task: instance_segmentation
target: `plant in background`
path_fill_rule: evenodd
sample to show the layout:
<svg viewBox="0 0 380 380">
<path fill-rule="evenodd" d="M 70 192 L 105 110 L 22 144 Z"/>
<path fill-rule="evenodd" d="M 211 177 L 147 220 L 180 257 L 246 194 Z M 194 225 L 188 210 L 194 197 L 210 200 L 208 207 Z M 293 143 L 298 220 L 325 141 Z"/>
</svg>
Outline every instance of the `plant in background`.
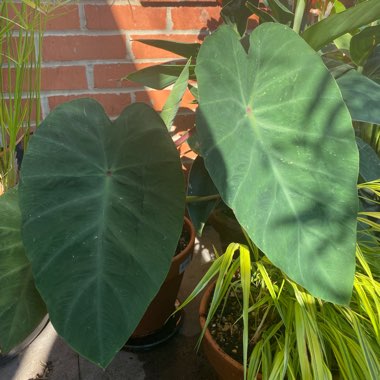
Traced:
<svg viewBox="0 0 380 380">
<path fill-rule="evenodd" d="M 0 185 L 4 191 L 14 186 L 17 181 L 17 173 L 16 146 L 21 142 L 26 147 L 32 123 L 39 124 L 40 116 L 40 78 L 41 56 L 38 52 L 41 48 L 41 41 L 44 25 L 44 15 L 38 1 L 24 2 L 17 4 L 10 0 L 3 0 L 0 6 L 0 64 L 2 68 L 0 72 L 0 120 L 1 136 L 0 145 L 1 149 L 0 156 Z"/>
<path fill-rule="evenodd" d="M 56 9 L 70 0 L 59 0 L 52 2 L 43 2 L 39 0 L 22 0 L 17 3 L 12 0 L 2 0 L 0 7 L 0 128 L 0 194 L 16 185 L 18 178 L 18 168 L 16 147 L 20 143 L 20 149 L 25 150 L 28 143 L 31 127 L 39 124 L 41 118 L 40 111 L 41 107 L 40 103 L 41 61 L 42 41 L 46 21 Z"/>
</svg>

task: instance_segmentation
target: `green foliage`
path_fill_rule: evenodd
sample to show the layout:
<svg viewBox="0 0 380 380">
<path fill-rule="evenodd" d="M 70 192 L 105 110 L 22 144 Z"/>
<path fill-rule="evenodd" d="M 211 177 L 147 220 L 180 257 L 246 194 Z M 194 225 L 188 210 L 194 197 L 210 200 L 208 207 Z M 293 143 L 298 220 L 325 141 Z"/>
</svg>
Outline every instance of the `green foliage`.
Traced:
<svg viewBox="0 0 380 380">
<path fill-rule="evenodd" d="M 43 21 L 43 15 L 38 7 L 41 1 L 32 1 L 16 4 L 11 0 L 3 0 L 0 5 L 0 68 L 0 125 L 0 194 L 17 183 L 16 145 L 23 139 L 25 145 L 27 144 L 30 126 L 33 121 L 31 116 L 34 112 L 38 124 L 39 120 L 40 106 L 39 101 L 41 56 L 35 53 L 37 49 L 41 49 L 40 43 L 44 26 Z"/>
<path fill-rule="evenodd" d="M 247 54 L 241 45 L 237 34 L 229 26 L 222 27 L 205 41 L 198 54 L 196 71 L 199 93 L 199 109 L 197 123 L 197 132 L 206 167 L 223 200 L 234 212 L 239 222 L 257 246 L 280 268 L 291 278 L 317 296 L 334 302 L 348 304 L 351 294 L 355 262 L 355 240 L 357 197 L 355 186 L 358 174 L 358 155 L 351 120 L 336 84 L 329 74 L 318 55 L 295 33 L 283 25 L 267 23 L 255 29 L 250 38 L 251 48 Z M 341 161 L 335 157 L 345 157 Z"/>
<path fill-rule="evenodd" d="M 16 189 L 10 189 L 7 193 L 0 197 L 0 312 L 0 353 L 7 352 L 20 343 L 36 328 L 46 314 L 46 308 L 40 296 L 35 287 L 30 264 L 25 254 L 25 250 L 21 240 L 21 214 L 19 209 Z"/>
<path fill-rule="evenodd" d="M 380 84 L 380 45 L 379 45 L 374 48 L 374 49 L 371 56 L 368 58 L 364 64 L 363 69 L 363 74 L 370 78 L 372 80 L 379 84 Z"/>
<path fill-rule="evenodd" d="M 166 126 L 169 131 L 172 126 L 175 117 L 178 111 L 181 101 L 188 86 L 189 74 L 189 68 L 191 60 L 189 60 L 176 80 L 167 100 L 162 110 L 160 115 Z"/>
<path fill-rule="evenodd" d="M 290 279 L 263 256 L 253 259 L 256 255 L 251 251 L 252 270 L 249 290 L 247 295 L 247 283 L 244 274 L 245 256 L 249 248 L 232 242 L 223 255 L 216 260 L 194 291 L 183 304 L 186 304 L 196 297 L 203 288 L 214 281 L 214 290 L 205 329 L 212 321 L 217 312 L 223 315 L 226 296 L 235 294 L 241 307 L 241 314 L 236 321 L 248 314 L 249 331 L 244 327 L 242 343 L 250 341 L 248 356 L 249 362 L 247 370 L 249 379 L 255 379 L 260 372 L 263 380 L 274 379 L 311 379 L 332 378 L 338 375 L 347 380 L 362 378 L 376 380 L 380 374 L 380 336 L 379 332 L 380 306 L 378 301 L 380 293 L 379 249 L 369 250 L 358 245 L 356 252 L 358 270 L 355 276 L 353 297 L 349 307 L 331 304 L 314 297 Z M 245 363 L 246 359 L 242 357 L 240 362 Z M 378 263 L 373 266 L 370 262 Z"/>
<path fill-rule="evenodd" d="M 370 182 L 376 180 L 380 178 L 380 160 L 378 156 L 371 146 L 359 138 L 357 137 L 356 139 L 359 150 L 360 160 L 360 168 L 359 172 L 360 174 L 361 182 Z"/>
<path fill-rule="evenodd" d="M 199 155 L 194 161 L 190 170 L 187 191 L 188 199 L 193 196 L 203 198 L 198 202 L 189 202 L 187 206 L 190 217 L 198 235 L 201 235 L 206 222 L 219 201 L 218 199 L 211 199 L 205 202 L 203 197 L 212 196 L 218 193 L 204 165 L 204 159 Z"/>
<path fill-rule="evenodd" d="M 377 0 L 367 0 L 360 4 L 359 4 L 340 13 L 333 14 L 319 22 L 306 29 L 301 35 L 310 46 L 317 50 L 319 50 L 339 37 L 356 29 L 366 25 L 380 18 L 380 2 Z"/>
<path fill-rule="evenodd" d="M 46 118 L 35 133 L 24 158 L 20 187 L 20 204 L 23 222 L 23 238 L 28 258 L 31 262 L 36 285 L 46 303 L 52 323 L 59 334 L 79 353 L 102 367 L 106 367 L 134 330 L 165 278 L 175 251 L 182 228 L 184 208 L 184 181 L 178 153 L 162 120 L 157 113 L 145 104 L 137 103 L 125 109 L 116 121 L 111 122 L 100 105 L 92 99 L 79 99 L 59 106 Z"/>
<path fill-rule="evenodd" d="M 159 90 L 163 89 L 175 83 L 185 68 L 184 64 L 174 64 L 162 64 L 148 67 L 134 72 L 130 74 L 123 78 L 143 84 L 145 86 L 153 88 Z M 194 68 L 194 64 L 189 66 L 190 71 L 189 75 L 193 74 Z"/>
<path fill-rule="evenodd" d="M 358 121 L 369 123 L 380 124 L 380 109 L 379 105 L 380 99 L 380 85 L 369 78 L 361 74 L 355 70 L 349 70 L 337 79 L 337 83 L 341 91 L 345 103 L 350 112 L 352 119 Z"/>
<path fill-rule="evenodd" d="M 380 24 L 375 26 L 369 26 L 365 28 L 359 33 L 353 36 L 351 40 L 350 47 L 350 54 L 352 59 L 358 66 L 362 66 L 365 61 L 370 57 L 373 52 L 374 48 L 380 43 Z"/>
</svg>

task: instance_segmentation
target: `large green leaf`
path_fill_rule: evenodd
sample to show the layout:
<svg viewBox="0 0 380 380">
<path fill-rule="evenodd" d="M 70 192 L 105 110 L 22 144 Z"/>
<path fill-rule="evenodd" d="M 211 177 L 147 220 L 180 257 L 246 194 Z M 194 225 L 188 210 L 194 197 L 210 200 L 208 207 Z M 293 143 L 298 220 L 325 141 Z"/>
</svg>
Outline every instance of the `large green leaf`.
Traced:
<svg viewBox="0 0 380 380">
<path fill-rule="evenodd" d="M 197 130 L 206 167 L 223 200 L 233 209 L 238 220 L 254 242 L 286 274 L 315 295 L 334 302 L 348 304 L 351 295 L 355 265 L 355 248 L 357 201 L 356 183 L 358 175 L 358 154 L 350 116 L 342 99 L 339 89 L 318 55 L 295 33 L 285 26 L 267 22 L 255 29 L 251 36 L 249 54 L 245 52 L 236 33 L 224 26 L 204 42 L 198 56 L 196 71 L 198 81 L 200 110 L 197 121 Z"/>
<path fill-rule="evenodd" d="M 380 85 L 355 70 L 350 70 L 338 78 L 337 82 L 342 93 L 343 98 L 350 112 L 352 119 L 357 121 L 361 121 L 369 123 L 380 124 Z"/>
<path fill-rule="evenodd" d="M 137 103 L 125 109 L 115 122 L 110 121 L 99 104 L 92 99 L 80 99 L 59 106 L 45 119 L 31 140 L 23 162 L 20 190 L 20 202 L 23 218 L 23 237 L 38 288 L 47 305 L 51 320 L 58 333 L 80 354 L 103 367 L 107 365 L 133 332 L 144 312 L 165 278 L 175 251 L 183 223 L 184 203 L 184 181 L 178 153 L 162 120 L 157 113 L 145 104 Z"/>
<path fill-rule="evenodd" d="M 331 15 L 323 20 L 311 26 L 302 33 L 302 37 L 316 50 L 320 49 L 337 38 L 345 34 L 370 23 L 380 18 L 380 1 L 376 0 L 368 0 L 342 12 Z"/>
<path fill-rule="evenodd" d="M 0 197 L 0 308 L 0 352 L 8 352 L 25 339 L 37 326 L 46 314 L 46 308 L 40 296 L 35 287 L 30 264 L 26 256 L 23 244 L 21 238 L 21 216 L 18 204 L 18 198 L 16 189 L 12 189 L 7 191 L 4 195 Z"/>
</svg>

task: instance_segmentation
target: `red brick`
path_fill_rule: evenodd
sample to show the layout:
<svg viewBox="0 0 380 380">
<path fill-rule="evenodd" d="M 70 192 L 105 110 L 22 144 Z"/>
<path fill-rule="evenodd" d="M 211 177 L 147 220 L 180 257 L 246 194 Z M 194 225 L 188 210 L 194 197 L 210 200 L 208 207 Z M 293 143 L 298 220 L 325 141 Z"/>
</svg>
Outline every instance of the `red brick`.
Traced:
<svg viewBox="0 0 380 380">
<path fill-rule="evenodd" d="M 65 102 L 75 99 L 82 98 L 91 98 L 95 99 L 102 104 L 108 116 L 118 116 L 125 107 L 131 103 L 131 98 L 129 94 L 87 94 L 83 95 L 79 95 L 57 96 L 51 96 L 48 98 L 50 110 L 54 109 L 58 105 Z"/>
<path fill-rule="evenodd" d="M 135 35 L 131 36 L 131 42 L 133 54 L 135 59 L 172 58 L 178 58 L 178 56 L 170 52 L 154 47 L 147 45 L 136 40 L 151 39 L 158 39 L 175 41 L 189 43 L 200 42 L 199 36 L 195 34 L 193 35 L 189 34 L 183 35 L 179 35 L 161 34 L 159 35 L 147 35 L 139 36 Z"/>
<path fill-rule="evenodd" d="M 194 8 L 186 7 L 180 7 L 171 9 L 171 14 L 173 25 L 173 29 L 187 30 L 190 29 L 192 30 L 197 29 L 204 31 L 209 30 L 215 30 L 216 28 L 222 21 L 220 17 L 220 7 L 198 7 Z"/>
<path fill-rule="evenodd" d="M 85 66 L 70 66 L 68 67 L 63 66 L 59 67 L 46 67 L 41 70 L 41 91 L 62 90 L 72 90 L 87 89 L 88 87 L 85 69 Z M 23 89 L 24 91 L 28 91 L 29 84 L 32 80 L 31 87 L 35 84 L 34 74 L 31 78 L 25 76 L 22 81 Z M 5 91 L 8 91 L 9 87 L 8 80 L 8 69 L 2 69 L 2 78 L 3 82 L 2 85 Z M 15 70 L 11 69 L 11 89 L 14 89 L 15 83 Z"/>
<path fill-rule="evenodd" d="M 125 76 L 139 69 L 153 65 L 149 63 L 127 64 L 102 64 L 94 65 L 94 84 L 95 88 L 116 88 L 137 87 L 141 87 L 141 84 L 127 80 L 120 80 Z"/>
<path fill-rule="evenodd" d="M 79 11 L 77 5 L 65 5 L 67 6 L 62 6 L 55 10 L 47 16 L 46 30 L 62 30 L 79 29 L 80 27 Z"/>
<path fill-rule="evenodd" d="M 182 143 L 177 149 L 179 150 L 180 157 L 185 157 L 189 159 L 194 160 L 197 156 L 197 154 L 196 153 L 192 151 L 187 142 Z M 178 139 L 179 138 L 179 134 L 178 136 L 176 136 L 174 140 Z"/>
<path fill-rule="evenodd" d="M 166 8 L 160 7 L 151 8 L 147 7 L 127 5 L 86 5 L 85 10 L 87 25 L 87 29 L 115 30 L 145 30 L 166 29 Z"/>
<path fill-rule="evenodd" d="M 1 71 L 1 82 L 2 80 L 1 87 L 5 93 L 9 91 L 9 87 L 13 90 L 14 90 L 16 83 L 16 71 L 12 67 L 9 73 L 8 68 L 2 68 Z M 24 91 L 28 91 L 28 87 L 33 87 L 35 81 L 34 80 L 34 74 L 30 73 L 28 74 L 24 71 L 23 76 L 23 78 L 19 77 L 18 82 L 23 85 L 22 86 L 22 90 Z M 10 73 L 10 77 L 9 79 L 9 75 Z"/>
<path fill-rule="evenodd" d="M 43 55 L 44 61 L 61 61 L 102 59 L 125 59 L 127 56 L 125 36 L 120 35 L 100 36 L 90 36 L 78 35 L 76 36 L 48 36 L 44 38 Z"/>
<path fill-rule="evenodd" d="M 48 91 L 55 90 L 70 90 L 87 89 L 88 87 L 85 68 L 84 66 L 62 66 L 60 67 L 47 67 L 42 69 L 41 80 L 41 84 L 42 90 Z"/>
<path fill-rule="evenodd" d="M 176 132 L 186 131 L 192 128 L 195 124 L 195 113 L 194 111 L 190 113 L 187 112 L 183 114 L 178 114 L 175 119 L 173 123 L 175 127 L 175 132 L 178 133 Z"/>
</svg>

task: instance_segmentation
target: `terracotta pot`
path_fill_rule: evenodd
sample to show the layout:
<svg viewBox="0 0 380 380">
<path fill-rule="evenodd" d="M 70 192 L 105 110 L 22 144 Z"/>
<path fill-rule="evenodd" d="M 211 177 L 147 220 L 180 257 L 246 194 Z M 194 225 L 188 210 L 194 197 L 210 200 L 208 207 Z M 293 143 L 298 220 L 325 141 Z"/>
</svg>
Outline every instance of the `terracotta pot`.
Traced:
<svg viewBox="0 0 380 380">
<path fill-rule="evenodd" d="M 185 249 L 175 256 L 173 257 L 170 269 L 166 278 L 160 289 L 146 311 L 142 319 L 132 335 L 132 338 L 138 338 L 154 334 L 156 332 L 162 328 L 169 317 L 174 311 L 177 297 L 185 269 L 190 262 L 191 261 L 194 248 L 195 238 L 195 230 L 189 219 L 185 217 L 184 227 L 189 232 L 190 240 Z"/>
<path fill-rule="evenodd" d="M 202 341 L 202 346 L 206 356 L 210 364 L 214 369 L 220 380 L 242 380 L 244 377 L 243 365 L 235 360 L 223 351 L 214 339 L 207 328 Z M 215 283 L 208 286 L 202 297 L 199 310 L 199 314 L 201 329 L 203 329 L 205 325 L 210 302 Z M 256 379 L 261 380 L 261 375 Z"/>
</svg>

